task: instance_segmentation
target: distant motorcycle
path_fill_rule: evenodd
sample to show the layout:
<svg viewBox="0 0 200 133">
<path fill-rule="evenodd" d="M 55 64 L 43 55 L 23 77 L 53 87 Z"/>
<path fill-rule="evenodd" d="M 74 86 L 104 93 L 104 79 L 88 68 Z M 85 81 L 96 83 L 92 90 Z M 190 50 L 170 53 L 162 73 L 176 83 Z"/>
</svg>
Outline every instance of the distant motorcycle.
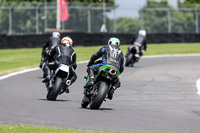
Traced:
<svg viewBox="0 0 200 133">
<path fill-rule="evenodd" d="M 111 65 L 107 65 L 105 66 L 101 66 L 98 71 L 99 72 L 95 73 L 95 78 L 94 85 L 90 87 L 85 89 L 84 92 L 84 96 L 82 100 L 81 105 L 84 108 L 86 108 L 89 104 L 91 109 L 99 109 L 101 105 L 105 99 L 108 95 L 109 91 L 113 91 L 115 90 L 111 89 L 113 87 L 113 83 L 117 81 L 115 80 L 118 80 L 120 74 L 119 70 L 115 67 Z M 89 76 L 88 76 L 84 78 L 86 78 L 86 83 L 90 82 L 89 81 Z M 96 61 L 95 64 L 98 64 Z"/>
<path fill-rule="evenodd" d="M 66 65 L 62 64 L 60 64 L 58 68 L 57 68 L 55 72 L 51 72 L 53 73 L 52 76 L 51 80 L 47 83 L 46 82 L 46 86 L 48 91 L 46 98 L 49 100 L 56 100 L 57 96 L 60 95 L 68 89 L 68 87 L 71 83 L 70 79 L 69 81 L 68 79 L 70 72 L 69 74 L 70 70 L 69 72 L 70 67 Z"/>
<path fill-rule="evenodd" d="M 136 45 L 131 45 L 128 49 L 128 54 L 127 52 L 126 59 L 125 66 L 129 67 L 133 67 L 135 63 L 139 61 L 140 57 L 138 53 L 137 55 L 137 51 L 139 50 L 139 47 Z"/>
</svg>

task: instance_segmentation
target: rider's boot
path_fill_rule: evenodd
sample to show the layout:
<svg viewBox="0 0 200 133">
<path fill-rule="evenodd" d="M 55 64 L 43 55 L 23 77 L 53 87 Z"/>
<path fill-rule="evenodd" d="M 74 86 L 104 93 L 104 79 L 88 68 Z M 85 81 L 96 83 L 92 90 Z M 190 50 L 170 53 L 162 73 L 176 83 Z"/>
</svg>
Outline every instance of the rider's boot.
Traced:
<svg viewBox="0 0 200 133">
<path fill-rule="evenodd" d="M 114 92 L 115 91 L 114 86 L 113 87 L 112 86 L 110 90 L 109 90 L 107 98 L 110 100 L 112 100 Z"/>
<path fill-rule="evenodd" d="M 50 74 L 50 70 L 47 65 L 44 65 L 43 70 L 45 74 L 46 72 L 47 77 L 46 75 L 45 79 L 41 82 L 45 83 L 49 82 L 51 78 Z"/>
<path fill-rule="evenodd" d="M 121 82 L 118 80 L 111 88 L 108 93 L 108 94 L 107 98 L 111 100 L 112 100 L 113 96 L 115 90 L 121 86 Z"/>
<path fill-rule="evenodd" d="M 49 75 L 47 76 L 46 77 L 42 82 L 45 83 L 49 82 L 51 78 L 50 77 Z"/>
<path fill-rule="evenodd" d="M 94 83 L 95 78 L 94 75 L 93 70 L 90 68 L 88 68 L 88 72 L 89 80 L 85 85 L 84 88 L 87 88 L 93 85 Z"/>
</svg>

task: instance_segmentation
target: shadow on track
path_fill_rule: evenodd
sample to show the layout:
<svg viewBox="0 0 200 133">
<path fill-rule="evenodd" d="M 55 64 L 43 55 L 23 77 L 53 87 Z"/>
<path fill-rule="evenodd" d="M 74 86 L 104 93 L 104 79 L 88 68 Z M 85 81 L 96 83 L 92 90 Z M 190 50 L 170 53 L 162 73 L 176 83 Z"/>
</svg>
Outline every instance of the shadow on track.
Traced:
<svg viewBox="0 0 200 133">
<path fill-rule="evenodd" d="M 54 101 L 53 100 L 43 99 L 37 99 L 40 100 L 53 102 L 68 102 L 73 100 L 64 100 L 58 99 Z"/>
<path fill-rule="evenodd" d="M 95 110 L 102 110 L 100 111 L 109 110 L 114 110 L 116 109 L 110 108 L 105 108 L 93 109 L 88 108 L 90 107 L 84 108 L 80 107 L 80 109 L 84 109 Z"/>
</svg>

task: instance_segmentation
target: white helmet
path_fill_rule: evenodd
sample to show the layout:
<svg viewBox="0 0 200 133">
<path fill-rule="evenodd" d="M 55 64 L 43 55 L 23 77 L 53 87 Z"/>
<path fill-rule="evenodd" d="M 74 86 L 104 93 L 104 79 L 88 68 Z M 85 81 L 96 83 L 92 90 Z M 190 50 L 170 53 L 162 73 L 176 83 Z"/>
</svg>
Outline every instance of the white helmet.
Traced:
<svg viewBox="0 0 200 133">
<path fill-rule="evenodd" d="M 72 46 L 73 44 L 73 42 L 71 38 L 69 37 L 64 37 L 63 39 L 62 37 L 61 44 L 65 44 L 69 46 Z"/>
<path fill-rule="evenodd" d="M 146 31 L 144 30 L 140 30 L 139 33 L 139 35 L 146 36 Z"/>
<path fill-rule="evenodd" d="M 118 47 L 120 47 L 120 40 L 117 38 L 113 37 L 109 39 L 108 44 L 109 45 L 114 45 Z"/>
<path fill-rule="evenodd" d="M 56 37 L 60 38 L 60 33 L 58 32 L 53 32 L 52 35 L 54 37 Z"/>
</svg>

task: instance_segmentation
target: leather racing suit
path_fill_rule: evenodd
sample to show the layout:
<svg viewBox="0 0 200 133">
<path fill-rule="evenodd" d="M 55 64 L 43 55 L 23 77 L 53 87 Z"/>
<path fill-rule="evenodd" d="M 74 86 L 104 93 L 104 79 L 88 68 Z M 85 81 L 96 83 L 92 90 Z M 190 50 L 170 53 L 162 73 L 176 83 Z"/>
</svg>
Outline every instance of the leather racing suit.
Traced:
<svg viewBox="0 0 200 133">
<path fill-rule="evenodd" d="M 44 70 L 47 74 L 48 75 L 47 77 L 49 76 L 50 78 L 50 70 L 56 70 L 60 64 L 64 64 L 70 67 L 70 74 L 68 80 L 70 80 L 72 85 L 75 81 L 76 81 L 77 77 L 76 73 L 74 72 L 77 67 L 76 58 L 76 54 L 72 47 L 65 44 L 59 44 L 50 51 L 49 54 L 50 57 L 54 57 L 55 60 L 54 61 L 49 63 L 45 63 Z"/>
<path fill-rule="evenodd" d="M 106 65 L 112 65 L 116 67 L 119 71 L 121 73 L 123 72 L 124 68 L 124 57 L 122 52 L 119 47 L 112 45 L 107 45 L 99 49 L 99 51 L 92 55 L 90 60 L 87 66 L 88 66 L 88 67 L 87 71 L 89 76 L 89 79 L 91 82 L 94 74 L 94 71 L 98 71 L 99 67 Z M 102 57 L 102 63 L 93 65 L 94 62 L 99 58 Z M 118 87 L 120 86 L 120 82 L 118 79 Z M 86 88 L 87 84 L 85 87 Z"/>
</svg>

